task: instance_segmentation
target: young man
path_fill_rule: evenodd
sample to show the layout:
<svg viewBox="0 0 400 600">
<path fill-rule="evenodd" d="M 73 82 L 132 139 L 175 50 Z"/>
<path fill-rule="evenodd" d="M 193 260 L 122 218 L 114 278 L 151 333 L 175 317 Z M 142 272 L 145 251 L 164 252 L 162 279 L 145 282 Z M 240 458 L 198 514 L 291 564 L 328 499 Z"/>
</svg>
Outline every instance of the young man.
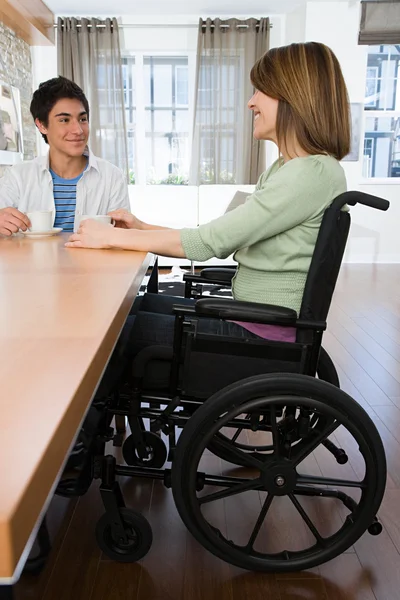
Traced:
<svg viewBox="0 0 400 600">
<path fill-rule="evenodd" d="M 104 214 L 120 208 L 130 211 L 127 183 L 122 173 L 117 167 L 106 161 L 93 155 L 87 146 L 89 135 L 89 107 L 87 99 L 78 85 L 63 77 L 57 77 L 42 83 L 33 95 L 30 110 L 36 125 L 49 147 L 48 155 L 16 165 L 9 169 L 0 181 L 0 234 L 9 236 L 21 229 L 25 231 L 31 225 L 25 213 L 32 211 L 52 210 L 54 215 L 54 227 L 62 227 L 65 232 L 72 232 L 79 224 L 79 216 L 83 214 Z"/>
</svg>

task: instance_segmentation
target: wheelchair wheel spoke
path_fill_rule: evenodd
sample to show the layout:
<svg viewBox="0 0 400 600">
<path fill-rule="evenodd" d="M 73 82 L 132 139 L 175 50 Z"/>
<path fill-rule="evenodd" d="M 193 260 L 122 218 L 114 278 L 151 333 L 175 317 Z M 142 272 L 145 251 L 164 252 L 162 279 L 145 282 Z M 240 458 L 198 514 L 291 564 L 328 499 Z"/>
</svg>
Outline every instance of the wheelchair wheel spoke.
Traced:
<svg viewBox="0 0 400 600">
<path fill-rule="evenodd" d="M 233 443 L 236 442 L 236 441 L 240 434 L 243 430 L 242 428 L 238 428 L 236 432 L 231 439 L 232 444 Z"/>
<path fill-rule="evenodd" d="M 279 432 L 277 424 L 276 409 L 275 405 L 272 405 L 271 408 L 270 413 L 271 421 L 271 425 L 273 444 L 274 453 L 275 457 L 280 457 L 281 454 L 280 449 L 280 445 Z"/>
<path fill-rule="evenodd" d="M 306 524 L 320 545 L 323 546 L 325 545 L 325 541 L 323 537 L 322 537 L 313 523 L 302 506 L 298 500 L 293 494 L 289 494 L 289 497 L 295 507 Z"/>
<path fill-rule="evenodd" d="M 233 444 L 229 449 L 232 459 L 233 464 L 234 462 L 234 458 L 238 459 L 243 462 L 237 463 L 250 468 L 255 468 L 259 470 L 263 469 L 264 463 L 252 455 L 248 453 L 242 451 L 235 446 Z"/>
<path fill-rule="evenodd" d="M 248 491 L 261 489 L 263 485 L 260 478 L 259 478 L 246 481 L 242 483 L 211 494 L 198 498 L 198 501 L 200 505 L 214 501 L 226 498 Z"/>
<path fill-rule="evenodd" d="M 326 427 L 320 432 L 317 434 L 313 429 L 310 433 L 298 446 L 293 454 L 291 458 L 292 465 L 296 466 L 300 463 L 319 446 L 319 444 L 335 431 L 341 424 L 336 420 Z"/>
<path fill-rule="evenodd" d="M 366 483 L 362 481 L 354 481 L 327 477 L 323 477 L 307 475 L 298 474 L 297 481 L 298 484 L 305 484 L 320 485 L 338 487 L 349 487 L 362 489 L 366 489 Z"/>
<path fill-rule="evenodd" d="M 253 548 L 255 542 L 268 511 L 271 505 L 272 501 L 274 497 L 272 494 L 268 494 L 268 495 L 263 505 L 256 523 L 254 527 L 250 537 L 248 543 L 245 548 L 246 552 L 250 553 Z"/>
</svg>

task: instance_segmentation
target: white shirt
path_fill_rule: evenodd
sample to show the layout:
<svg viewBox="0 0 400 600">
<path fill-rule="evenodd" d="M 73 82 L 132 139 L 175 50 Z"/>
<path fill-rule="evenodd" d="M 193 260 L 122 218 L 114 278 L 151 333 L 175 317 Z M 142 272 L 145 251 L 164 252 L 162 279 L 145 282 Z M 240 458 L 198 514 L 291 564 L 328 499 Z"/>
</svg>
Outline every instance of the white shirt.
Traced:
<svg viewBox="0 0 400 600">
<path fill-rule="evenodd" d="M 87 153 L 89 158 L 87 167 L 77 184 L 76 193 L 76 204 L 74 230 L 79 226 L 80 215 L 104 215 L 113 210 L 121 208 L 130 211 L 130 204 L 127 183 L 120 169 L 109 162 L 97 157 L 89 150 Z M 5 175 L 0 180 L 0 208 L 13 207 L 24 213 L 35 211 L 53 210 L 53 223 L 55 216 L 55 204 L 53 194 L 53 183 L 49 167 L 49 154 L 41 157 L 15 165 L 6 171 Z"/>
</svg>

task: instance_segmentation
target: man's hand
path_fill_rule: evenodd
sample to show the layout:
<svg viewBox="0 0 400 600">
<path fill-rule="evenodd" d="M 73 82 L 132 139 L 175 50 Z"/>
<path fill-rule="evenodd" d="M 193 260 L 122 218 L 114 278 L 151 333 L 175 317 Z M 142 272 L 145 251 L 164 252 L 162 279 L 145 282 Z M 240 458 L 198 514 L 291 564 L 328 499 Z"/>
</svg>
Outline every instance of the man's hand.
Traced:
<svg viewBox="0 0 400 600">
<path fill-rule="evenodd" d="M 114 228 L 112 225 L 99 222 L 93 219 L 86 219 L 80 223 L 77 233 L 72 234 L 65 246 L 71 248 L 91 248 L 100 249 L 104 248 L 107 249 L 111 247 L 111 239 Z"/>
<path fill-rule="evenodd" d="M 0 235 L 10 236 L 14 233 L 17 233 L 20 229 L 25 232 L 31 225 L 29 218 L 24 214 L 18 210 L 12 207 L 8 207 L 0 210 Z"/>
<path fill-rule="evenodd" d="M 115 227 L 126 229 L 142 229 L 143 222 L 136 217 L 128 211 L 124 209 L 117 209 L 119 210 L 112 211 L 108 213 L 108 217 L 109 215 L 115 223 Z"/>
</svg>

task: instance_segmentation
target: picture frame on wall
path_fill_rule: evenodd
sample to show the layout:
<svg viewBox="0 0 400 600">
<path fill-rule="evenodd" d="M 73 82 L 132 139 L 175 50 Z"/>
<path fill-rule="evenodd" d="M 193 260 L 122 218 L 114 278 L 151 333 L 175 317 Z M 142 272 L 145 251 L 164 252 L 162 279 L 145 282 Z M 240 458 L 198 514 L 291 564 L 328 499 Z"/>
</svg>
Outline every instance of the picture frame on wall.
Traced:
<svg viewBox="0 0 400 600">
<path fill-rule="evenodd" d="M 11 86 L 4 81 L 0 81 L 0 165 L 12 165 L 22 161 L 23 157 L 22 115 L 21 110 L 20 93 L 17 87 Z"/>
<path fill-rule="evenodd" d="M 360 160 L 360 148 L 362 128 L 363 108 L 363 103 L 350 103 L 351 129 L 351 141 L 350 150 L 349 154 L 345 156 L 342 160 L 345 161 L 356 161 Z"/>
</svg>

